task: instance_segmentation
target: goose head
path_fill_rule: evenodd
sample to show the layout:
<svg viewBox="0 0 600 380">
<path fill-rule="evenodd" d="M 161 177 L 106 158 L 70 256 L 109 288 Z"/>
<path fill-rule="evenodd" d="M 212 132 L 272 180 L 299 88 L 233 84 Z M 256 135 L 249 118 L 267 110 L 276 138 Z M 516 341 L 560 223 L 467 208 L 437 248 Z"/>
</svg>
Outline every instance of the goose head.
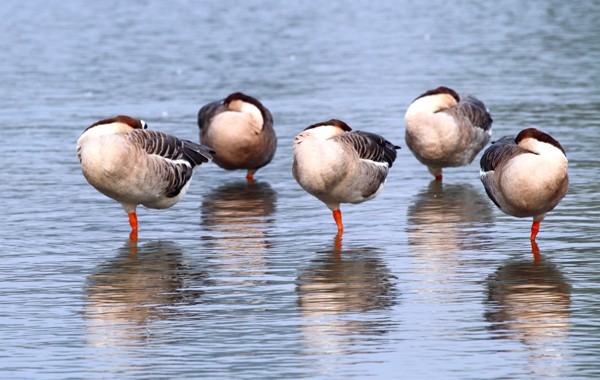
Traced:
<svg viewBox="0 0 600 380">
<path fill-rule="evenodd" d="M 261 126 L 264 122 L 264 121 L 269 119 L 265 113 L 267 112 L 264 106 L 256 99 L 243 93 L 239 92 L 235 92 L 227 96 L 223 101 L 223 103 L 230 111 L 247 113 L 251 115 L 256 121 Z"/>
<path fill-rule="evenodd" d="M 303 132 L 298 135 L 298 138 L 311 138 L 319 140 L 325 140 L 344 133 L 352 131 L 352 129 L 344 122 L 340 120 L 336 119 L 331 119 L 331 120 L 314 124 L 309 126 L 305 128 Z"/>
<path fill-rule="evenodd" d="M 543 155 L 547 154 L 552 155 L 559 155 L 566 156 L 565 150 L 558 141 L 551 136 L 535 128 L 529 128 L 521 131 L 515 139 L 515 143 L 519 146 L 529 151 L 539 155 Z"/>
</svg>

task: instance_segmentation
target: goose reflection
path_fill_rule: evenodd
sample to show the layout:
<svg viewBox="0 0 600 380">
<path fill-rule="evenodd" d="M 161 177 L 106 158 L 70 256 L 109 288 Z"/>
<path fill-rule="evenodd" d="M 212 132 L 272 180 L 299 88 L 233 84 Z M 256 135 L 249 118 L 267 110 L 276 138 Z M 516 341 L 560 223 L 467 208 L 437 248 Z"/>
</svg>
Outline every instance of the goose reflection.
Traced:
<svg viewBox="0 0 600 380">
<path fill-rule="evenodd" d="M 352 341 L 361 339 L 363 344 L 366 336 L 377 336 L 385 334 L 391 328 L 392 323 L 385 312 L 376 313 L 369 317 L 370 312 L 389 309 L 396 303 L 397 297 L 395 278 L 379 257 L 380 251 L 374 248 L 359 248 L 339 250 L 341 243 L 337 239 L 333 249 L 322 252 L 306 267 L 300 270 L 297 282 L 298 307 L 304 322 L 301 328 L 308 348 L 335 354 L 349 351 Z"/>
<path fill-rule="evenodd" d="M 458 301 L 464 296 L 464 279 L 472 276 L 470 271 L 473 267 L 485 265 L 480 255 L 464 255 L 464 251 L 480 251 L 485 248 L 486 241 L 482 232 L 490 225 L 493 218 L 493 210 L 485 197 L 470 184 L 449 184 L 433 180 L 427 188 L 416 195 L 414 201 L 407 210 L 407 231 L 410 253 L 417 265 L 414 266 L 415 283 L 424 297 L 434 304 Z"/>
<path fill-rule="evenodd" d="M 148 243 L 138 248 L 136 243 L 128 242 L 119 250 L 117 256 L 97 268 L 96 272 L 88 277 L 85 292 L 85 305 L 84 314 L 88 335 L 88 343 L 99 346 L 124 346 L 145 341 L 149 335 L 148 328 L 152 321 L 161 320 L 173 317 L 177 314 L 176 306 L 194 304 L 202 293 L 198 290 L 192 290 L 198 281 L 203 282 L 206 276 L 202 273 L 195 272 L 191 266 L 185 262 L 183 252 L 175 243 L 162 241 Z"/>
<path fill-rule="evenodd" d="M 264 255 L 270 247 L 269 230 L 273 223 L 273 217 L 276 207 L 276 193 L 267 182 L 253 182 L 239 181 L 218 187 L 203 197 L 201 208 L 202 217 L 201 223 L 209 233 L 203 237 L 209 248 L 218 254 L 224 253 L 221 261 L 224 265 L 236 268 L 236 275 L 261 274 L 265 269 Z"/>
<path fill-rule="evenodd" d="M 469 249 L 480 249 L 483 243 L 481 231 L 491 224 L 493 217 L 493 210 L 490 206 L 488 200 L 470 184 L 443 184 L 438 181 L 431 181 L 427 189 L 416 195 L 416 199 L 408 209 L 408 231 L 409 245 L 417 250 L 434 251 L 457 251 Z"/>
<path fill-rule="evenodd" d="M 529 349 L 532 371 L 539 374 L 556 376 L 563 359 L 567 356 L 568 345 L 567 340 L 570 329 L 571 306 L 570 287 L 560 270 L 542 258 L 531 261 L 510 262 L 501 267 L 487 279 L 487 297 L 485 318 L 490 324 L 489 328 L 497 338 L 514 339 L 520 341 Z"/>
</svg>

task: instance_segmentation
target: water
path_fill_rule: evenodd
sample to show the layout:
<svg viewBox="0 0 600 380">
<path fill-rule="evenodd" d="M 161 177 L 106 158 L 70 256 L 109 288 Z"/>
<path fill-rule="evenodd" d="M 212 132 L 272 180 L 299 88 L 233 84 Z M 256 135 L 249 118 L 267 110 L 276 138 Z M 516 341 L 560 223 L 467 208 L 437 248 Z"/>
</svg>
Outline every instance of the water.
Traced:
<svg viewBox="0 0 600 380">
<path fill-rule="evenodd" d="M 242 2 L 106 2 L 2 2 L 0 149 L 2 153 L 0 297 L 0 378 L 367 378 L 580 378 L 600 376 L 600 291 L 598 150 L 600 98 L 598 6 L 592 2 L 419 2 Z M 187 197 L 168 211 L 139 208 L 140 240 L 136 247 L 127 241 L 129 226 L 121 207 L 86 184 L 75 155 L 75 142 L 84 128 L 96 120 L 122 113 L 144 118 L 152 128 L 197 141 L 196 113 L 203 104 L 240 90 L 260 98 L 273 112 L 280 143 L 274 162 L 257 173 L 257 184 L 247 187 L 242 172 L 224 172 L 214 165 L 204 165 L 193 180 Z M 569 194 L 543 223 L 538 239 L 542 260 L 534 263 L 528 238 L 531 221 L 504 215 L 487 199 L 478 178 L 478 163 L 446 171 L 444 186 L 430 183 L 430 176 L 405 147 L 403 114 L 414 97 L 441 84 L 479 96 L 493 112 L 495 138 L 533 126 L 553 134 L 567 150 L 571 183 Z M 301 190 L 291 176 L 292 139 L 303 127 L 335 116 L 354 128 L 377 132 L 402 147 L 382 195 L 370 203 L 343 206 L 346 230 L 342 242 L 334 240 L 335 226 L 327 207 Z"/>
</svg>

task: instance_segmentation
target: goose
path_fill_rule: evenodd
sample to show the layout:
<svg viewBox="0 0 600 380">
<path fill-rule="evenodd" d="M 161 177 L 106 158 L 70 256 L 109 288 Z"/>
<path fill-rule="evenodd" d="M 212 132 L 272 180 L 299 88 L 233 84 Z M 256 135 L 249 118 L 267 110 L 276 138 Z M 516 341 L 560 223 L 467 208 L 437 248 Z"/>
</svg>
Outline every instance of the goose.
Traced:
<svg viewBox="0 0 600 380">
<path fill-rule="evenodd" d="M 546 133 L 534 128 L 528 128 L 519 132 L 516 137 L 504 137 L 493 143 L 484 153 L 480 162 L 481 169 L 480 177 L 488 196 L 504 213 L 517 217 L 533 217 L 530 239 L 533 243 L 539 231 L 541 222 L 549 211 L 553 210 L 567 193 L 569 181 L 567 172 L 568 162 L 565 151 L 559 142 Z"/>
<path fill-rule="evenodd" d="M 463 166 L 470 164 L 491 138 L 492 126 L 492 119 L 489 111 L 482 101 L 470 95 L 460 97 L 454 90 L 447 87 L 442 86 L 435 89 L 427 91 L 415 99 L 408 108 L 405 115 L 406 128 L 405 135 L 406 144 L 418 160 L 425 165 L 437 181 L 442 181 L 442 168 Z"/>
<path fill-rule="evenodd" d="M 77 143 L 77 153 L 83 174 L 89 184 L 103 194 L 119 202 L 128 215 L 131 227 L 130 240 L 138 241 L 138 225 L 136 209 L 139 204 L 152 208 L 160 209 L 170 207 L 177 203 L 186 193 L 193 173 L 198 166 L 209 161 L 214 153 L 210 148 L 157 131 L 147 129 L 147 124 L 142 120 L 123 115 L 101 120 L 94 123 L 84 130 Z"/>
<path fill-rule="evenodd" d="M 252 181 L 256 171 L 270 163 L 276 151 L 277 139 L 273 124 L 273 119 L 269 110 L 256 99 L 241 92 L 236 92 L 229 95 L 223 100 L 210 103 L 202 107 L 198 114 L 198 124 L 200 131 L 200 142 L 213 148 L 218 152 L 213 161 L 222 168 L 228 170 L 243 169 L 247 170 L 246 180 Z"/>
<path fill-rule="evenodd" d="M 338 234 L 343 233 L 343 226 L 340 208 L 340 203 L 360 203 L 372 199 L 378 195 L 383 188 L 388 172 L 396 158 L 397 154 L 396 149 L 401 149 L 379 135 L 370 132 L 354 131 L 343 121 L 335 119 L 314 124 L 308 127 L 295 137 L 293 149 L 293 176 L 302 188 L 307 192 L 323 202 L 333 213 L 333 217 L 338 229 Z"/>
</svg>

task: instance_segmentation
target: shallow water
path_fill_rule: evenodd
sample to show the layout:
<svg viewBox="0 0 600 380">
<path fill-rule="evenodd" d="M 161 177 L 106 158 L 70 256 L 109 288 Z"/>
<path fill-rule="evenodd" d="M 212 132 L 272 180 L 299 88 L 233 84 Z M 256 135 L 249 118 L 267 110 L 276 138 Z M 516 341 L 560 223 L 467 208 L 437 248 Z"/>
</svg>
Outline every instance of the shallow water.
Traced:
<svg viewBox="0 0 600 380">
<path fill-rule="evenodd" d="M 57 3 L 8 1 L 0 4 L 2 45 L 0 130 L 2 215 L 0 291 L 0 378 L 146 378 L 150 377 L 323 378 L 405 377 L 448 378 L 575 378 L 600 376 L 600 293 L 598 219 L 600 196 L 598 151 L 600 98 L 598 26 L 599 8 L 592 2 L 503 3 L 457 2 L 356 3 L 336 2 L 331 4 L 258 2 L 200 4 L 192 1 L 146 2 Z M 169 210 L 139 209 L 140 241 L 136 246 L 127 240 L 129 227 L 121 207 L 92 189 L 81 174 L 75 153 L 76 140 L 86 125 L 118 113 L 141 117 L 153 128 L 197 141 L 196 114 L 201 105 L 239 90 L 258 97 L 273 113 L 280 144 L 274 162 L 257 173 L 255 185 L 246 185 L 243 172 L 226 172 L 211 164 L 200 167 L 184 200 Z M 442 84 L 479 96 L 493 112 L 495 138 L 533 126 L 549 132 L 563 144 L 569 158 L 570 191 L 560 205 L 547 217 L 537 238 L 542 259 L 534 262 L 528 237 L 531 221 L 504 215 L 488 200 L 478 178 L 478 163 L 445 171 L 444 185 L 436 184 L 404 145 L 404 111 L 417 94 Z M 326 206 L 302 191 L 291 176 L 292 139 L 305 126 L 334 117 L 345 120 L 351 127 L 380 133 L 402 147 L 381 196 L 367 203 L 343 206 L 345 231 L 342 241 L 335 240 L 335 225 Z"/>
</svg>

